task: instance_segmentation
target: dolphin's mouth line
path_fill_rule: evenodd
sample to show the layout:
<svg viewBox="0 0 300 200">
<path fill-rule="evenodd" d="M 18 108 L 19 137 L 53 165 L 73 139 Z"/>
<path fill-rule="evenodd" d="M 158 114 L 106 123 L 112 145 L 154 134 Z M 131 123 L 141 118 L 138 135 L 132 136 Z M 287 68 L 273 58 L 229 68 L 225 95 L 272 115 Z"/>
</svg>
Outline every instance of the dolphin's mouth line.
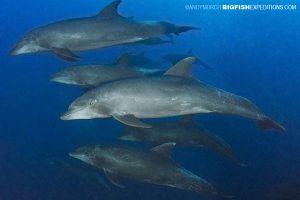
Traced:
<svg viewBox="0 0 300 200">
<path fill-rule="evenodd" d="M 63 119 L 73 114 L 81 111 L 87 108 L 85 107 L 83 108 L 71 110 L 69 110 L 64 113 L 63 114 L 61 117 L 61 119 Z"/>
</svg>

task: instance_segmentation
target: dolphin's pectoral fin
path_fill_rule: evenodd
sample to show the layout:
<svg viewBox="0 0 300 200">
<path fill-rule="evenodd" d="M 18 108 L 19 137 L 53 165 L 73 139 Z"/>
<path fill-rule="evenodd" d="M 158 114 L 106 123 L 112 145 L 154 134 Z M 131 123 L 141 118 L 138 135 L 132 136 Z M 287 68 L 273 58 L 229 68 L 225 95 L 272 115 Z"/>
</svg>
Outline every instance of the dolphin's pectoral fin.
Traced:
<svg viewBox="0 0 300 200">
<path fill-rule="evenodd" d="M 155 147 L 150 150 L 158 153 L 167 157 L 170 157 L 172 149 L 173 149 L 176 144 L 177 143 L 175 143 L 169 142 L 171 143 L 166 143 Z"/>
<path fill-rule="evenodd" d="M 120 182 L 117 176 L 109 171 L 105 169 L 104 168 L 104 172 L 108 180 L 114 185 L 121 188 L 125 188 L 125 186 L 121 183 Z"/>
<path fill-rule="evenodd" d="M 52 49 L 56 56 L 58 56 L 58 57 L 67 61 L 75 62 L 79 60 L 80 57 L 75 54 L 68 49 L 64 48 L 52 48 Z"/>
<path fill-rule="evenodd" d="M 103 178 L 104 177 L 99 174 L 99 173 L 95 173 L 94 176 L 95 177 L 97 182 L 107 189 L 110 190 L 111 190 L 110 186 L 108 184 Z"/>
<path fill-rule="evenodd" d="M 144 128 L 151 128 L 152 126 L 148 124 L 143 122 L 137 118 L 133 115 L 112 115 L 113 117 L 114 118 L 122 123 L 126 124 L 126 125 L 135 127 Z"/>
<path fill-rule="evenodd" d="M 176 76 L 187 77 L 187 78 L 191 77 L 191 71 L 192 65 L 196 60 L 196 58 L 194 57 L 188 57 L 184 59 L 183 59 L 176 64 L 167 71 L 164 75 L 171 76 Z"/>
</svg>

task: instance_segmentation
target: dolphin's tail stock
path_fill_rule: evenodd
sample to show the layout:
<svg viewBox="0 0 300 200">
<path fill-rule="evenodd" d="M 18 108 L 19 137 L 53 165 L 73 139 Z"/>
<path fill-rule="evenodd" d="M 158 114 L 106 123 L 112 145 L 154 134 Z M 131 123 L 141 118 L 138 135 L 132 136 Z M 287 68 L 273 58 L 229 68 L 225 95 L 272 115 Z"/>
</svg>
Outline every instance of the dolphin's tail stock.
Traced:
<svg viewBox="0 0 300 200">
<path fill-rule="evenodd" d="M 186 32 L 192 30 L 199 30 L 201 29 L 196 27 L 190 26 L 176 26 L 174 32 L 175 35 L 179 35 L 184 32 Z"/>
<path fill-rule="evenodd" d="M 286 129 L 280 124 L 272 119 L 268 117 L 263 117 L 263 118 L 258 120 L 257 122 L 257 126 L 258 124 L 259 129 L 264 130 L 273 129 L 277 130 L 281 132 L 286 132 Z"/>
</svg>

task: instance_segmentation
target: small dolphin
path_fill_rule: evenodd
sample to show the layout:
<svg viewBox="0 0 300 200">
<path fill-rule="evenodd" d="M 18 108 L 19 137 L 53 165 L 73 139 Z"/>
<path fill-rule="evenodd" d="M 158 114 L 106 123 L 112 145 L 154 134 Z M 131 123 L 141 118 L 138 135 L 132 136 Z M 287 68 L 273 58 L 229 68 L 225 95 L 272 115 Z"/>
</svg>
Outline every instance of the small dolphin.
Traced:
<svg viewBox="0 0 300 200">
<path fill-rule="evenodd" d="M 212 67 L 204 61 L 195 55 L 192 50 L 190 50 L 185 54 L 168 54 L 162 57 L 165 60 L 169 62 L 174 65 L 181 60 L 187 57 L 195 57 L 197 58 L 195 64 L 198 65 L 202 66 L 207 70 L 212 69 Z"/>
<path fill-rule="evenodd" d="M 59 57 L 68 61 L 76 61 L 80 58 L 73 52 L 95 49 L 117 45 L 132 43 L 136 42 L 173 34 L 178 35 L 183 32 L 199 29 L 191 26 L 178 26 L 168 22 L 160 21 L 138 21 L 131 17 L 127 18 L 120 15 L 117 10 L 122 0 L 118 0 L 111 3 L 101 11 L 98 15 L 90 17 L 70 19 L 61 21 L 37 28 L 26 35 L 23 38 L 11 51 L 12 55 L 51 51 Z"/>
<path fill-rule="evenodd" d="M 192 116 L 185 116 L 181 120 L 166 122 L 162 122 L 152 123 L 152 128 L 150 129 L 141 128 L 127 127 L 120 139 L 128 141 L 136 141 L 147 142 L 152 144 L 157 145 L 170 142 L 174 142 L 178 145 L 182 146 L 205 147 L 215 151 L 224 156 L 230 160 L 240 165 L 242 165 L 236 156 L 230 145 L 228 144 L 222 139 L 204 128 L 199 126 L 192 120 Z"/>
<path fill-rule="evenodd" d="M 173 187 L 180 189 L 201 193 L 217 195 L 221 196 L 214 188 L 211 184 L 189 171 L 178 165 L 170 156 L 171 151 L 175 145 L 175 143 L 167 143 L 156 147 L 148 152 L 132 148 L 113 146 L 104 146 L 102 145 L 81 147 L 69 154 L 72 157 L 103 170 L 110 182 L 119 187 L 124 188 L 124 185 L 119 181 L 119 177 L 125 178 L 141 182 L 159 185 Z"/>
<path fill-rule="evenodd" d="M 91 89 L 96 87 L 104 83 L 124 78 L 150 75 L 163 74 L 163 71 L 159 70 L 151 70 L 142 68 L 132 67 L 129 62 L 130 54 L 126 53 L 121 55 L 117 62 L 112 64 L 104 65 L 87 65 L 75 66 L 64 69 L 54 75 L 51 79 L 51 81 L 66 84 L 73 85 L 77 85 L 82 87 L 85 89 Z"/>
<path fill-rule="evenodd" d="M 261 112 L 252 102 L 247 99 L 208 85 L 191 77 L 191 65 L 195 62 L 196 58 L 190 57 L 181 61 L 170 69 L 162 77 L 144 77 L 125 79 L 112 82 L 102 85 L 78 98 L 70 105 L 68 111 L 60 118 L 64 120 L 102 118 L 112 117 L 121 122 L 130 126 L 146 128 L 151 128 L 151 125 L 141 121 L 140 118 L 157 118 L 178 116 L 201 113 L 217 113 L 237 115 L 257 120 L 259 126 L 262 130 L 273 128 L 278 130 L 284 132 L 285 128 Z"/>
</svg>

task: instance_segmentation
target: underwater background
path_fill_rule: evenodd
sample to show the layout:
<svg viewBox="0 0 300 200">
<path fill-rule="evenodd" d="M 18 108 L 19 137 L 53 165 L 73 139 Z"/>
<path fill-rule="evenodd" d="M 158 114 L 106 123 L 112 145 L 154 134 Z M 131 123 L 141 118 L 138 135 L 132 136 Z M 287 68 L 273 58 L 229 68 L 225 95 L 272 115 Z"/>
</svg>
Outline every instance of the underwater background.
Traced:
<svg viewBox="0 0 300 200">
<path fill-rule="evenodd" d="M 210 130 L 225 139 L 233 148 L 241 160 L 246 163 L 247 167 L 240 167 L 210 151 L 190 148 L 176 148 L 173 154 L 174 159 L 186 168 L 214 184 L 218 190 L 244 200 L 263 199 L 280 199 L 293 200 L 300 199 L 300 133 L 300 67 L 300 16 L 299 9 L 294 11 L 239 11 L 201 10 L 193 11 L 184 9 L 186 4 L 212 4 L 212 1 L 175 0 L 171 1 L 147 1 L 123 0 L 119 11 L 125 16 L 132 16 L 141 20 L 165 20 L 184 25 L 191 25 L 201 27 L 202 31 L 192 31 L 175 38 L 175 43 L 156 46 L 120 46 L 81 53 L 82 59 L 77 64 L 101 62 L 106 63 L 113 62 L 122 52 L 143 53 L 154 60 L 160 60 L 163 55 L 170 53 L 185 53 L 191 49 L 212 66 L 213 70 L 204 70 L 200 67 L 194 67 L 194 73 L 197 78 L 212 85 L 245 97 L 256 103 L 265 113 L 281 122 L 287 128 L 287 133 L 279 134 L 274 131 L 263 132 L 258 130 L 252 120 L 232 116 L 212 115 L 198 115 L 196 120 Z M 0 133 L 0 200 L 23 200 L 40 199 L 44 200 L 83 199 L 215 199 L 194 193 L 166 187 L 144 184 L 132 181 L 124 180 L 125 190 L 110 185 L 100 171 L 96 182 L 86 179 L 84 174 L 73 173 L 64 163 L 70 151 L 82 145 L 102 143 L 121 143 L 117 139 L 124 127 L 119 123 L 111 119 L 61 121 L 59 117 L 73 100 L 82 94 L 82 89 L 56 84 L 49 81 L 51 75 L 70 64 L 56 58 L 50 54 L 30 55 L 11 57 L 8 52 L 22 35 L 35 27 L 66 18 L 95 15 L 111 1 L 89 0 L 90 1 L 56 0 L 50 1 L 43 0 L 2 0 L 0 8 L 1 25 L 0 30 L 1 41 L 0 56 L 1 60 L 0 109 L 1 114 Z M 213 4 L 245 3 L 243 1 L 214 1 Z M 161 69 L 170 68 L 170 63 L 163 63 Z M 263 4 L 263 0 L 250 2 Z M 295 3 L 295 1 L 284 1 L 284 3 Z"/>
</svg>

